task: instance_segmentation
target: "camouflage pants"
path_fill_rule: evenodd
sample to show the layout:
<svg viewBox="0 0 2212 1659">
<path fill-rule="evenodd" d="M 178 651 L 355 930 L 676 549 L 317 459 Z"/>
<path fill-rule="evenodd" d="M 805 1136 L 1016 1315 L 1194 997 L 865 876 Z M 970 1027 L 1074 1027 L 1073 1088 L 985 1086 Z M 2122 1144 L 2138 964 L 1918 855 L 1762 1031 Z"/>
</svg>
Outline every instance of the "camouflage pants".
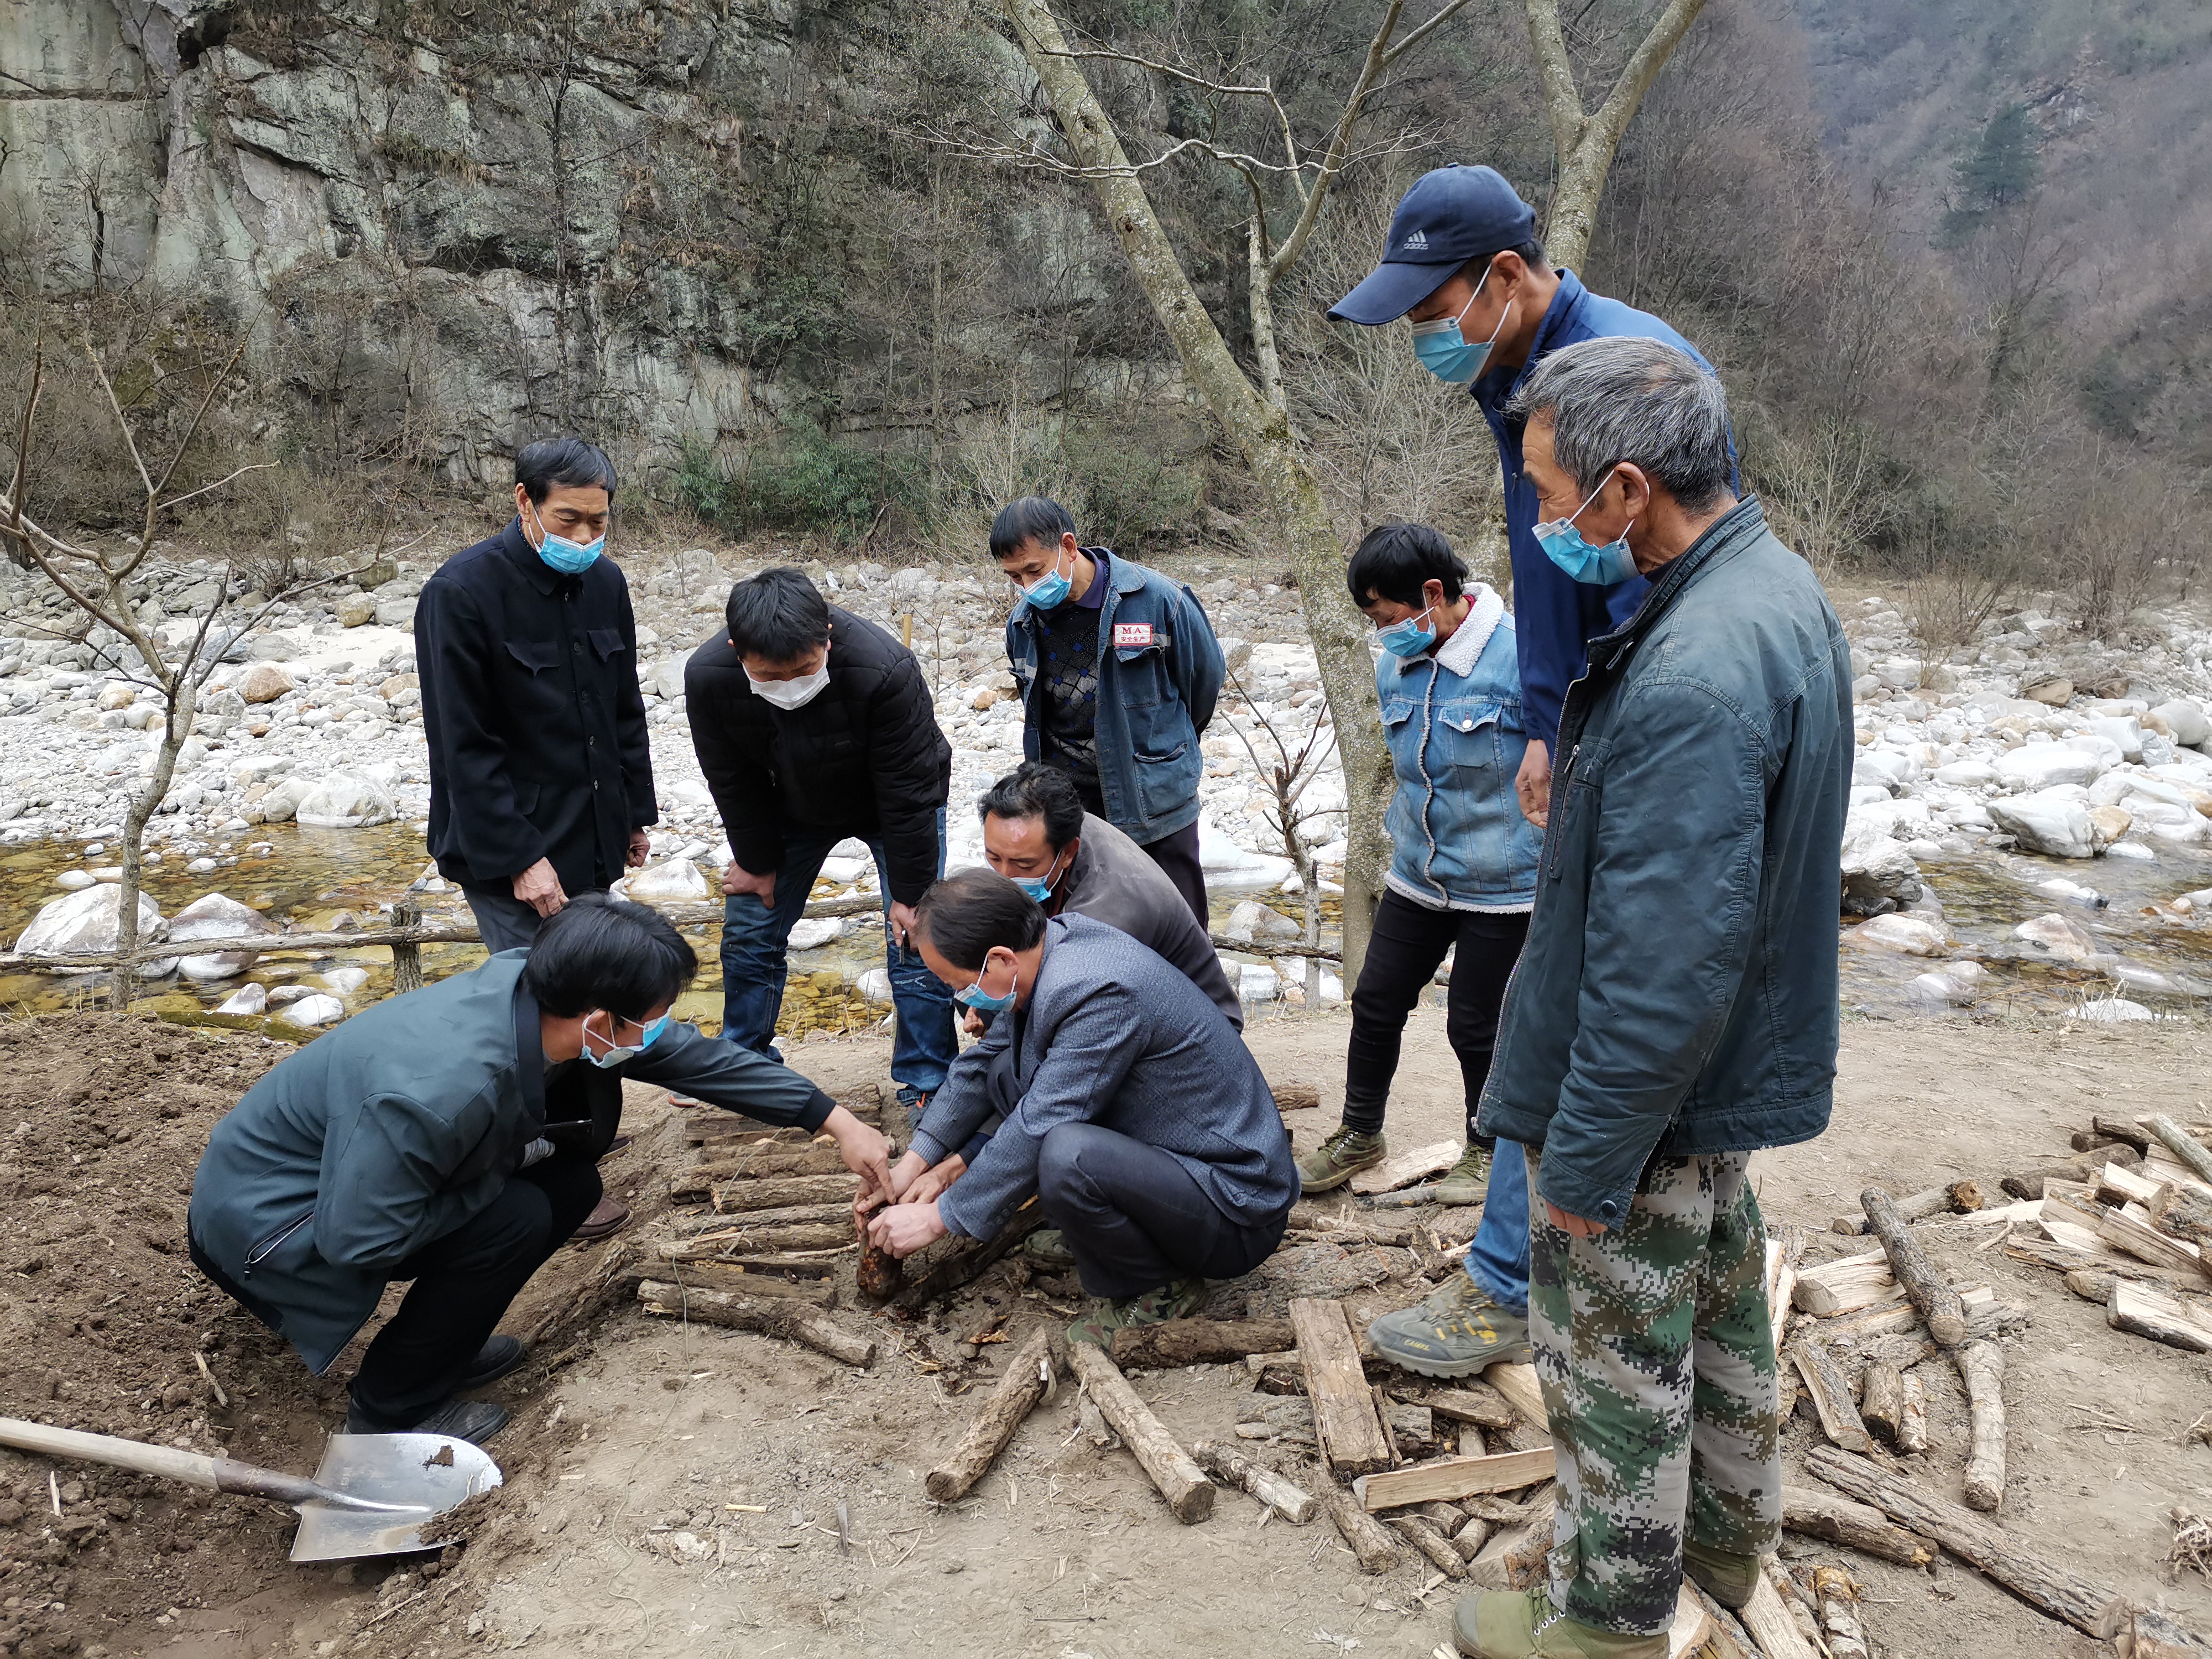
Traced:
<svg viewBox="0 0 2212 1659">
<path fill-rule="evenodd" d="M 1551 1223 L 1536 1188 L 1540 1164 L 1530 1154 L 1532 1261 L 1529 1323 L 1540 1379 L 1559 1458 L 1557 1525 L 1550 1558 L 1551 1601 L 1574 1620 L 1624 1635 L 1665 1632 L 1676 1607 L 1686 1540 L 1729 1553 L 1768 1553 L 1779 1540 L 1782 1476 L 1774 1334 L 1764 1291 L 1764 1229 L 1742 1153 L 1655 1159 L 1622 1225 L 1590 1238 L 1576 1238 Z"/>
</svg>

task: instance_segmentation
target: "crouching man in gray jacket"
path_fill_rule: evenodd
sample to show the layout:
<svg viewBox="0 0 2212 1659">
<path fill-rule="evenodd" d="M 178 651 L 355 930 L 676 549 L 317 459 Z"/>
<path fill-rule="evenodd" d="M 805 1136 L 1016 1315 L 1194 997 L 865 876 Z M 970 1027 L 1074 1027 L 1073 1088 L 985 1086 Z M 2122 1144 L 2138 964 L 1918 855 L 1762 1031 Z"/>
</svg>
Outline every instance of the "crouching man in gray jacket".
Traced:
<svg viewBox="0 0 2212 1659">
<path fill-rule="evenodd" d="M 542 925 L 530 948 L 497 953 L 478 969 L 376 1006 L 323 1036 L 267 1073 L 216 1127 L 196 1176 L 188 1225 L 191 1255 L 203 1273 L 294 1346 L 319 1376 L 374 1315 L 387 1283 L 412 1280 L 403 1303 L 368 1346 L 352 1383 L 348 1432 L 421 1431 L 482 1442 L 509 1420 L 500 1405 L 458 1399 L 515 1370 L 526 1355 L 520 1340 L 492 1334 L 525 1282 L 572 1235 L 601 1197 L 585 1084 L 604 1072 L 659 1085 L 767 1123 L 831 1133 L 847 1165 L 878 1190 L 889 1190 L 884 1140 L 804 1078 L 775 1061 L 670 1022 L 671 1005 L 697 971 L 695 953 L 667 922 L 647 908 L 594 894 L 575 896 Z"/>
<path fill-rule="evenodd" d="M 1006 1117 L 958 1183 L 927 1202 L 896 1202 L 869 1223 L 873 1240 L 902 1257 L 949 1233 L 991 1238 L 1035 1193 L 1048 1223 L 1060 1230 L 1085 1289 L 1105 1304 L 1070 1329 L 1071 1339 L 1105 1345 L 1115 1329 L 1191 1315 L 1204 1303 L 1206 1279 L 1241 1276 L 1273 1253 L 1299 1188 L 1288 1138 L 1267 1085 L 1233 1026 L 1182 972 L 1118 929 L 1078 915 L 1049 919 L 1014 883 L 987 870 L 969 870 L 937 883 L 918 905 L 913 936 L 930 969 L 969 1006 L 994 1011 L 1008 1029 L 1006 1063 L 994 1083 L 957 1067 L 890 1186 L 896 1194 L 951 1148 L 931 1139 L 933 1127 L 965 1103 L 978 1120 L 996 1108 Z"/>
</svg>

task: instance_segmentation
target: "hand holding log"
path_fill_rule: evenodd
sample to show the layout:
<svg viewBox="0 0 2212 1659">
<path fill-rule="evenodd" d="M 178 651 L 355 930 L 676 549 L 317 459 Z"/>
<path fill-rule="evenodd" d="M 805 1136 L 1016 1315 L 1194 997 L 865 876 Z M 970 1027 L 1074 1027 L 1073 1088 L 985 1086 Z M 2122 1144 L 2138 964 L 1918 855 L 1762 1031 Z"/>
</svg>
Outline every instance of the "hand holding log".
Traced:
<svg viewBox="0 0 2212 1659">
<path fill-rule="evenodd" d="M 1960 1297 L 1944 1283 L 1908 1231 L 1906 1224 L 1887 1193 L 1877 1186 L 1863 1190 L 1861 1199 L 1870 1231 L 1879 1238 L 1890 1261 L 1893 1274 L 1925 1322 L 1937 1342 L 1947 1348 L 1955 1348 L 1966 1336 L 1967 1320 Z"/>
</svg>

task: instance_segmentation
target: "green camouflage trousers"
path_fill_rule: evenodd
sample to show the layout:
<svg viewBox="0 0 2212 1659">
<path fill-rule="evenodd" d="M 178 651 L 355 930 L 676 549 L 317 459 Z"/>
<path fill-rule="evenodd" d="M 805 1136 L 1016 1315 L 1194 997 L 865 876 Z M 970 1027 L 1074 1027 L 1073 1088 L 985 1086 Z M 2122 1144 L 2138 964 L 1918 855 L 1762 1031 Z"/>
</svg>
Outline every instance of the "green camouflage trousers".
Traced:
<svg viewBox="0 0 2212 1659">
<path fill-rule="evenodd" d="M 1532 1243 L 1529 1326 L 1541 1388 L 1559 1456 L 1558 1515 L 1549 1569 L 1552 1602 L 1579 1622 L 1622 1634 L 1656 1634 L 1668 1629 L 1677 1603 L 1686 1540 L 1729 1553 L 1768 1553 L 1778 1544 L 1782 1496 L 1777 1354 L 1764 1285 L 1764 1227 L 1741 1153 L 1656 1159 L 1645 1173 L 1625 1223 L 1592 1238 L 1576 1238 L 1552 1224 L 1536 1188 L 1540 1165 L 1533 1149 L 1528 1161 Z"/>
</svg>

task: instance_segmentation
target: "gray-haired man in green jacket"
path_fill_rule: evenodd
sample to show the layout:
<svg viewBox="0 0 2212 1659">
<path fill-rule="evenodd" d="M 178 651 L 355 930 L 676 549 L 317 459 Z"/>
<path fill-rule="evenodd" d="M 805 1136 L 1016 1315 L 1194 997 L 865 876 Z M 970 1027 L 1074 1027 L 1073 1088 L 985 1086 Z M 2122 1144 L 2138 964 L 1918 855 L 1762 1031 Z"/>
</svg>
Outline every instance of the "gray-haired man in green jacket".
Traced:
<svg viewBox="0 0 2212 1659">
<path fill-rule="evenodd" d="M 266 1074 L 216 1127 L 198 1170 L 189 1219 L 190 1254 L 204 1273 L 289 1342 L 319 1376 L 373 1316 L 387 1283 L 414 1281 L 401 1305 L 369 1344 L 352 1383 L 349 1432 L 423 1431 L 481 1441 L 504 1426 L 509 1413 L 495 1403 L 459 1399 L 512 1371 L 526 1354 L 520 1340 L 492 1334 L 522 1285 L 574 1231 L 601 1196 L 581 1085 L 599 1069 L 651 1082 L 762 1121 L 831 1133 L 848 1167 L 888 1193 L 884 1138 L 781 1063 L 671 1023 L 670 1006 L 696 971 L 696 954 L 665 921 L 645 907 L 586 894 L 545 921 L 531 948 L 499 953 L 475 970 L 379 1005 L 319 1038 Z"/>
</svg>

